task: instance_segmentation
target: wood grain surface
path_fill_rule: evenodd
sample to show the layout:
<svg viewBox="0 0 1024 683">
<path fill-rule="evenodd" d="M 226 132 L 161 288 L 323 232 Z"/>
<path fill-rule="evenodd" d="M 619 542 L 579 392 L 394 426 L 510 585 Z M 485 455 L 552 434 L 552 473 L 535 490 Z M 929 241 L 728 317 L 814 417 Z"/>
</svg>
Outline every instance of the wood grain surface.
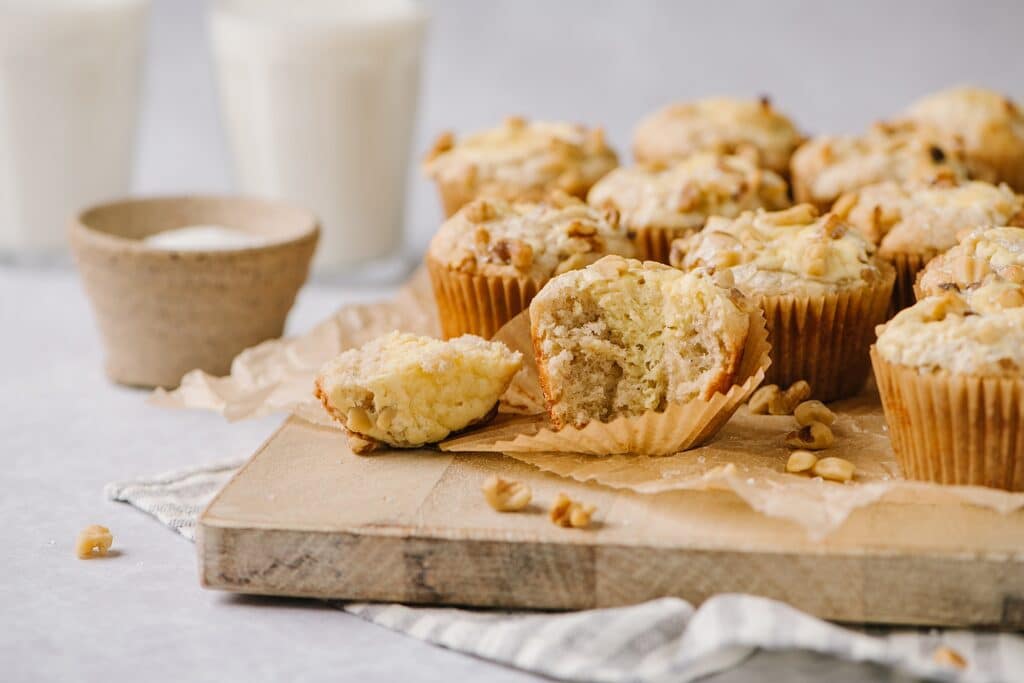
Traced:
<svg viewBox="0 0 1024 683">
<path fill-rule="evenodd" d="M 744 592 L 779 599 L 824 618 L 853 622 L 1024 627 L 1024 512 L 1005 514 L 964 504 L 880 503 L 855 511 L 844 525 L 822 541 L 812 541 L 798 524 L 757 514 L 730 491 L 684 491 L 645 495 L 563 479 L 498 454 L 450 454 L 432 450 L 388 451 L 367 457 L 352 454 L 340 432 L 292 418 L 267 441 L 200 516 L 198 550 L 202 584 L 209 588 L 255 594 L 512 608 L 574 609 L 621 605 L 672 595 L 697 603 L 718 592 Z M 500 514 L 488 507 L 478 488 L 494 472 L 529 483 L 535 501 L 525 512 Z M 560 529 L 547 520 L 547 508 L 560 490 L 597 506 L 596 523 L 586 530 Z"/>
</svg>

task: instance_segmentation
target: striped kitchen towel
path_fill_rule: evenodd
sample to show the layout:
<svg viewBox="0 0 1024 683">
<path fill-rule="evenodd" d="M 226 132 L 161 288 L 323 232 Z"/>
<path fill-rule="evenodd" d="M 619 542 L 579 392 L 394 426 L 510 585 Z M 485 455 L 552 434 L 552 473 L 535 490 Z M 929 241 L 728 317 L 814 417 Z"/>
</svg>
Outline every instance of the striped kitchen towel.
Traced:
<svg viewBox="0 0 1024 683">
<path fill-rule="evenodd" d="M 779 602 L 748 595 L 725 594 L 708 600 L 697 609 L 681 599 L 665 598 L 627 607 L 563 613 L 517 612 L 412 607 L 382 604 L 336 603 L 339 608 L 377 624 L 444 647 L 561 680 L 641 683 L 684 682 L 734 666 L 758 649 L 812 651 L 854 661 L 870 661 L 916 676 L 959 682 L 1011 681 L 1024 679 L 1024 638 L 1008 634 L 926 630 L 873 630 L 871 635 L 817 619 Z M 244 461 L 234 460 L 106 486 L 107 498 L 127 503 L 150 514 L 185 537 L 194 541 L 196 520 L 202 509 Z M 940 647 L 953 649 L 967 664 L 963 669 L 936 661 L 935 654 Z"/>
</svg>

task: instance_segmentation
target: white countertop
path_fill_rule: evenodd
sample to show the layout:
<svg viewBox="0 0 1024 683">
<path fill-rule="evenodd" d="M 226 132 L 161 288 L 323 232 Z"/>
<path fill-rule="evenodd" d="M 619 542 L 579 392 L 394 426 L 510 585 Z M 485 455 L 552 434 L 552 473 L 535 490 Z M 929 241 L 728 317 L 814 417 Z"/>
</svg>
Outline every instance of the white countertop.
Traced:
<svg viewBox="0 0 1024 683">
<path fill-rule="evenodd" d="M 105 483 L 251 453 L 281 421 L 278 417 L 231 424 L 212 414 L 163 410 L 145 404 L 146 392 L 114 386 L 103 376 L 99 342 L 88 307 L 73 271 L 0 268 L 0 327 L 3 331 L 0 394 L 4 494 L 0 499 L 6 557 L 0 564 L 0 663 L 5 681 L 42 680 L 284 680 L 523 681 L 537 678 L 398 635 L 315 601 L 252 598 L 205 591 L 198 584 L 194 546 L 139 511 L 103 498 Z M 763 653 L 734 670 L 713 677 L 716 682 L 782 678 L 814 681 L 827 672 L 830 680 L 875 680 L 888 674 L 874 667 L 839 663 L 819 656 Z M 289 322 L 292 330 L 305 329 L 349 300 L 376 298 L 386 292 L 341 290 L 314 284 L 303 290 Z M 94 522 L 111 528 L 119 555 L 101 560 L 79 561 L 72 550 L 79 529 Z"/>
</svg>

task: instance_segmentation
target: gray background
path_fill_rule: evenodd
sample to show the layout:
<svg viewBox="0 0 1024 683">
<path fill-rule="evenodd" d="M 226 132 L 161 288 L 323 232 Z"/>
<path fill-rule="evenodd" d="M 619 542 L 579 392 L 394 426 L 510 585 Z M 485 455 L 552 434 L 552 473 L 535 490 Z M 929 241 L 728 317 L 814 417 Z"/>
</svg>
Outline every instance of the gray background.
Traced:
<svg viewBox="0 0 1024 683">
<path fill-rule="evenodd" d="M 616 148 L 626 152 L 633 124 L 645 113 L 669 101 L 715 94 L 755 96 L 766 92 L 808 132 L 852 132 L 901 108 L 917 96 L 949 84 L 972 82 L 1019 96 L 1024 93 L 1024 51 L 1021 47 L 1024 1 L 910 1 L 876 0 L 842 3 L 800 0 L 669 2 L 500 0 L 443 0 L 427 2 L 432 18 L 426 52 L 414 157 L 418 158 L 437 133 L 447 128 L 462 131 L 490 125 L 511 113 L 605 125 Z M 230 165 L 222 133 L 201 0 L 154 0 L 135 184 L 139 192 L 220 191 L 231 189 Z M 439 223 L 440 211 L 429 184 L 411 168 L 406 219 L 411 244 L 421 248 Z"/>
</svg>

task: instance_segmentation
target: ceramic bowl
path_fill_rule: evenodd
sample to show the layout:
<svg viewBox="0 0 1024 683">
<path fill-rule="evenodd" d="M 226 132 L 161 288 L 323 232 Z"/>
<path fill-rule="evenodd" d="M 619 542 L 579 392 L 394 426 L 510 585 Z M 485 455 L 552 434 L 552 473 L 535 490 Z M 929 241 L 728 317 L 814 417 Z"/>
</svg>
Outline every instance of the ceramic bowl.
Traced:
<svg viewBox="0 0 1024 683">
<path fill-rule="evenodd" d="M 232 197 L 169 197 L 126 200 L 94 206 L 75 216 L 70 227 L 70 243 L 106 349 L 106 372 L 113 381 L 129 385 L 175 387 L 186 372 L 198 368 L 215 375 L 228 374 L 233 358 L 244 349 L 280 335 L 296 295 L 306 279 L 319 234 L 318 220 L 312 213 L 278 202 Z M 216 225 L 258 236 L 262 241 L 256 246 L 227 250 L 175 250 L 154 248 L 142 240 L 156 233 L 192 225 Z"/>
</svg>

